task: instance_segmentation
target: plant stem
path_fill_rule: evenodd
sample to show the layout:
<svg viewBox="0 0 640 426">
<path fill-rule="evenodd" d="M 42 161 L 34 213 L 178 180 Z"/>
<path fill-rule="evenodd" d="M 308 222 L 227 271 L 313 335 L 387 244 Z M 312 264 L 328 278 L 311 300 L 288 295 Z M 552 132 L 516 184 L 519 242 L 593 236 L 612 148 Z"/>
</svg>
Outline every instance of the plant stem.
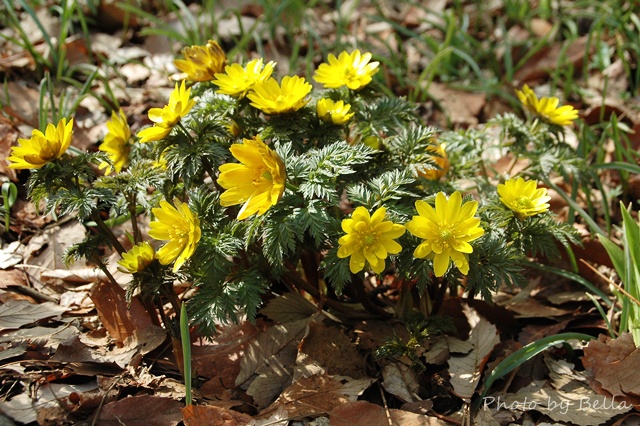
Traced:
<svg viewBox="0 0 640 426">
<path fill-rule="evenodd" d="M 364 284 L 361 278 L 357 275 L 352 275 L 352 281 L 348 284 L 350 288 L 354 291 L 360 301 L 367 311 L 385 318 L 389 318 L 393 315 L 391 314 L 380 307 L 375 305 L 367 293 L 364 288 Z"/>
<path fill-rule="evenodd" d="M 112 284 L 116 286 L 119 286 L 118 282 L 117 282 L 104 263 L 100 257 L 97 254 L 92 256 L 92 259 L 94 262 L 98 267 L 107 277 Z"/>
<path fill-rule="evenodd" d="M 136 193 L 130 193 L 128 197 L 128 208 L 131 219 L 132 228 L 133 232 L 134 242 L 136 245 L 142 241 L 142 236 L 137 223 L 137 216 L 136 197 Z"/>
<path fill-rule="evenodd" d="M 104 222 L 97 211 L 91 212 L 91 217 L 100 229 L 109 240 L 118 253 L 122 255 L 126 251 L 124 248 L 115 236 L 111 230 Z"/>
<path fill-rule="evenodd" d="M 192 396 L 191 392 L 192 378 L 191 353 L 191 343 L 189 331 L 188 319 L 186 306 L 184 302 L 182 302 L 180 313 L 180 332 L 183 357 L 183 371 L 185 386 L 185 405 L 187 406 L 192 405 Z"/>
</svg>

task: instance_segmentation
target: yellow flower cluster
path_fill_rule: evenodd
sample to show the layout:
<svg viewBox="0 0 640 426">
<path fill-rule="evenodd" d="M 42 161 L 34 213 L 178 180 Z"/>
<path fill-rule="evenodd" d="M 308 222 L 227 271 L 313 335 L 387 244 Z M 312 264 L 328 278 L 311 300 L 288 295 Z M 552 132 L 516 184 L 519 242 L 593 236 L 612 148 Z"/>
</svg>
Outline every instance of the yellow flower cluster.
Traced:
<svg viewBox="0 0 640 426">
<path fill-rule="evenodd" d="M 415 205 L 418 215 L 413 217 L 406 225 L 406 229 L 413 235 L 423 240 L 414 251 L 414 257 L 432 259 L 434 264 L 434 272 L 436 276 L 444 276 L 452 261 L 462 274 L 467 274 L 469 270 L 468 254 L 473 252 L 473 248 L 469 243 L 484 235 L 484 230 L 480 226 L 480 218 L 474 217 L 479 203 L 473 201 L 462 203 L 462 195 L 456 191 L 448 199 L 442 191 L 436 195 L 435 208 L 424 201 L 418 200 Z M 402 250 L 401 246 L 393 240 L 401 236 L 405 230 L 405 226 L 383 220 L 387 210 L 380 208 L 370 217 L 368 211 L 363 207 L 357 207 L 351 218 L 342 220 L 342 228 L 346 234 L 339 239 L 338 257 L 343 258 L 351 256 L 350 269 L 353 274 L 363 270 L 366 261 L 374 272 L 379 273 L 384 270 L 384 261 L 389 254 L 397 254 Z"/>
<path fill-rule="evenodd" d="M 149 236 L 158 240 L 167 240 L 168 242 L 157 251 L 156 257 L 162 265 L 167 265 L 175 261 L 172 271 L 176 272 L 194 253 L 198 242 L 201 236 L 201 231 L 199 219 L 189 208 L 188 205 L 175 199 L 175 207 L 168 202 L 163 200 L 158 208 L 153 208 L 152 211 L 157 220 L 150 222 L 150 227 Z"/>
<path fill-rule="evenodd" d="M 498 185 L 497 190 L 501 202 L 515 213 L 521 220 L 547 211 L 550 205 L 547 203 L 551 198 L 547 193 L 546 188 L 537 188 L 536 181 L 525 181 L 521 176 L 516 179 L 509 179 L 503 184 Z"/>
<path fill-rule="evenodd" d="M 190 99 L 190 95 L 191 89 L 186 89 L 184 80 L 179 87 L 177 82 L 173 91 L 170 96 L 169 103 L 162 108 L 151 108 L 148 113 L 148 117 L 155 124 L 142 130 L 137 135 L 139 138 L 140 142 L 147 142 L 158 141 L 166 137 L 178 123 L 192 108 L 195 104 L 195 100 Z"/>
<path fill-rule="evenodd" d="M 156 252 L 152 245 L 147 240 L 134 246 L 128 251 L 122 254 L 121 259 L 118 263 L 122 271 L 134 274 L 142 271 L 146 268 L 156 259 L 163 265 L 168 265 L 175 261 L 172 272 L 178 271 L 183 264 L 192 256 L 201 237 L 201 231 L 198 217 L 191 211 L 187 205 L 175 200 L 175 207 L 163 200 L 158 208 L 151 209 L 157 220 L 150 222 L 149 236 L 158 240 L 167 240 L 168 242 Z"/>
<path fill-rule="evenodd" d="M 226 66 L 223 73 L 216 73 L 214 82 L 219 88 L 216 93 L 229 95 L 238 98 L 243 98 L 256 84 L 261 83 L 270 78 L 276 64 L 272 61 L 264 65 L 262 59 L 257 59 L 248 62 L 243 68 L 240 64 L 234 64 Z"/>
<path fill-rule="evenodd" d="M 230 149 L 233 156 L 241 162 L 224 164 L 219 167 L 220 174 L 217 180 L 218 184 L 227 190 L 220 197 L 221 206 L 230 206 L 243 204 L 236 219 L 242 220 L 254 214 L 261 215 L 279 201 L 285 189 L 285 181 L 286 177 L 284 164 L 278 155 L 263 142 L 257 135 L 254 139 L 244 139 L 243 144 L 233 144 Z"/>
<path fill-rule="evenodd" d="M 350 257 L 350 270 L 354 273 L 361 271 L 367 262 L 375 273 L 381 273 L 385 266 L 385 260 L 389 254 L 398 254 L 403 248 L 394 240 L 404 234 L 405 226 L 389 221 L 385 221 L 386 209 L 382 207 L 376 210 L 372 216 L 364 206 L 357 207 L 351 217 L 342 221 L 342 229 L 347 233 L 338 240 L 340 246 L 337 254 L 339 258 Z"/>
<path fill-rule="evenodd" d="M 328 123 L 340 125 L 347 123 L 355 113 L 350 112 L 351 104 L 346 104 L 341 100 L 335 102 L 332 100 L 327 98 L 323 98 L 318 101 L 316 106 L 318 115 L 319 118 Z"/>
<path fill-rule="evenodd" d="M 64 154 L 71 144 L 73 130 L 73 118 L 68 121 L 63 117 L 56 125 L 49 123 L 43 133 L 35 128 L 30 139 L 18 139 L 19 145 L 12 147 L 11 154 L 7 159 L 10 163 L 9 167 L 13 169 L 37 169 L 42 167 L 46 164 L 59 158 Z"/>
<path fill-rule="evenodd" d="M 105 174 L 109 175 L 114 168 L 117 174 L 128 164 L 130 149 L 130 140 L 131 134 L 127 119 L 121 107 L 117 113 L 112 111 L 111 120 L 107 122 L 107 126 L 108 132 L 105 137 L 103 143 L 99 146 L 99 150 L 107 153 L 113 165 L 113 169 L 109 163 L 104 162 L 99 165 L 99 169 L 106 169 Z"/>
<path fill-rule="evenodd" d="M 559 101 L 558 97 L 543 97 L 538 99 L 534 92 L 526 83 L 521 91 L 516 89 L 516 94 L 523 105 L 528 111 L 539 116 L 547 122 L 561 126 L 571 125 L 574 120 L 578 118 L 578 111 L 569 105 L 558 107 Z"/>
<path fill-rule="evenodd" d="M 204 46 L 192 46 L 184 48 L 182 52 L 185 59 L 179 59 L 174 61 L 174 65 L 181 71 L 187 74 L 187 78 L 192 81 L 199 82 L 204 82 L 213 80 L 216 73 L 220 73 L 224 68 L 226 64 L 226 55 L 222 49 L 216 41 L 211 40 Z"/>
<path fill-rule="evenodd" d="M 124 272 L 135 273 L 143 271 L 148 266 L 152 263 L 155 258 L 155 251 L 149 242 L 145 241 L 134 246 L 128 251 L 122 254 L 122 259 L 117 263 L 123 268 L 118 268 Z"/>
<path fill-rule="evenodd" d="M 328 63 L 324 63 L 319 66 L 315 73 L 314 78 L 316 82 L 323 84 L 325 88 L 338 88 L 345 86 L 352 90 L 357 90 L 365 86 L 371 82 L 373 76 L 378 70 L 379 62 L 370 62 L 372 55 L 371 53 L 366 53 L 362 55 L 358 49 L 349 54 L 345 50 L 337 57 L 332 54 L 328 54 Z"/>
</svg>

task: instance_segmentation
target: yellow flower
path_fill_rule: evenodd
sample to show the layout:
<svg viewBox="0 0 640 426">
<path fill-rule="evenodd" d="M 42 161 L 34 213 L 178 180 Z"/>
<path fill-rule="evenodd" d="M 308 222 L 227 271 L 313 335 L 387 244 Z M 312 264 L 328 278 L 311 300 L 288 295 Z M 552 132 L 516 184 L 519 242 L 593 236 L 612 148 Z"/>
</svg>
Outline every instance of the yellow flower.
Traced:
<svg viewBox="0 0 640 426">
<path fill-rule="evenodd" d="M 225 207 L 234 205 L 243 204 L 236 219 L 242 220 L 256 213 L 261 215 L 278 202 L 284 192 L 286 176 L 284 164 L 278 155 L 271 149 L 263 143 L 261 137 L 257 136 L 253 139 L 244 139 L 242 144 L 233 144 L 230 149 L 233 156 L 242 163 L 226 163 L 219 167 L 220 173 L 217 183 L 227 190 L 220 196 L 220 204 Z"/>
<path fill-rule="evenodd" d="M 432 157 L 439 169 L 426 169 L 418 171 L 418 175 L 431 180 L 438 180 L 448 172 L 450 165 L 445 149 L 446 144 L 441 144 L 437 142 L 437 146 L 428 148 L 428 151 L 438 154 Z"/>
<path fill-rule="evenodd" d="M 500 197 L 500 201 L 515 213 L 521 219 L 547 211 L 550 205 L 547 203 L 551 198 L 547 193 L 546 188 L 537 188 L 537 183 L 534 181 L 525 181 L 521 176 L 516 179 L 509 179 L 503 184 L 498 184 L 497 191 Z"/>
<path fill-rule="evenodd" d="M 372 76 L 378 71 L 379 62 L 369 62 L 372 56 L 370 52 L 362 55 L 358 49 L 349 54 L 344 50 L 337 59 L 333 54 L 328 54 L 328 63 L 321 63 L 315 73 L 314 78 L 316 82 L 323 84 L 325 88 L 338 88 L 345 85 L 352 90 L 356 90 L 366 85 L 372 80 Z"/>
<path fill-rule="evenodd" d="M 157 220 L 151 222 L 149 234 L 152 238 L 159 240 L 169 240 L 166 244 L 159 249 L 156 255 L 161 264 L 167 265 L 176 260 L 172 271 L 176 272 L 184 263 L 187 259 L 191 257 L 201 236 L 201 231 L 198 218 L 189 208 L 187 204 L 183 204 L 179 200 L 175 200 L 175 207 L 166 201 L 162 200 L 159 208 L 153 208 L 152 211 Z"/>
<path fill-rule="evenodd" d="M 405 225 L 410 233 L 423 240 L 414 251 L 414 257 L 433 259 L 435 276 L 443 276 L 449 267 L 451 259 L 460 271 L 466 275 L 469 270 L 468 253 L 473 253 L 473 247 L 468 243 L 483 235 L 484 231 L 479 225 L 481 219 L 474 217 L 479 203 L 473 201 L 462 203 L 462 196 L 457 190 L 448 199 L 443 192 L 436 194 L 435 209 L 425 201 L 417 200 L 415 204 L 419 216 L 415 216 Z"/>
<path fill-rule="evenodd" d="M 47 163 L 56 159 L 63 155 L 71 144 L 73 124 L 73 118 L 67 123 L 65 118 L 62 118 L 56 126 L 50 122 L 47 126 L 44 134 L 35 128 L 30 139 L 18 139 L 20 145 L 12 147 L 10 156 L 6 158 L 11 162 L 8 168 L 17 169 L 35 169 L 40 168 Z"/>
<path fill-rule="evenodd" d="M 107 122 L 107 126 L 108 132 L 105 137 L 103 143 L 99 146 L 99 150 L 107 153 L 113 165 L 113 169 L 118 173 L 126 166 L 129 160 L 130 146 L 129 142 L 131 134 L 127 119 L 122 109 L 119 109 L 118 113 L 112 110 L 111 120 Z M 106 162 L 102 162 L 99 167 L 102 169 L 106 168 L 105 174 L 108 175 L 112 172 L 112 168 L 110 164 Z"/>
<path fill-rule="evenodd" d="M 151 108 L 148 113 L 149 119 L 155 123 L 154 126 L 146 128 L 139 132 L 137 136 L 140 138 L 140 142 L 148 142 L 161 140 L 169 134 L 174 126 L 188 113 L 195 104 L 195 100 L 189 98 L 191 89 L 186 89 L 184 80 L 179 87 L 177 83 L 170 96 L 169 103 L 162 108 Z"/>
<path fill-rule="evenodd" d="M 192 81 L 199 82 L 210 81 L 214 79 L 214 75 L 222 71 L 226 64 L 226 56 L 224 52 L 216 41 L 211 40 L 204 46 L 197 45 L 183 48 L 182 52 L 185 59 L 179 59 L 174 61 L 174 65 L 181 71 L 187 74 L 188 78 Z"/>
<path fill-rule="evenodd" d="M 263 59 L 257 59 L 248 62 L 244 68 L 239 64 L 233 64 L 225 67 L 225 73 L 216 73 L 214 82 L 219 88 L 217 93 L 230 95 L 239 98 L 243 98 L 247 93 L 256 83 L 263 82 L 270 78 L 276 64 L 272 61 L 263 66 Z"/>
<path fill-rule="evenodd" d="M 274 78 L 270 78 L 264 81 L 255 84 L 247 96 L 251 101 L 251 105 L 259 109 L 267 114 L 275 114 L 286 113 L 296 111 L 303 107 L 309 101 L 306 97 L 312 89 L 311 84 L 307 83 L 304 78 L 296 76 L 286 76 L 282 79 L 281 86 Z"/>
<path fill-rule="evenodd" d="M 525 84 L 522 91 L 516 90 L 516 94 L 519 99 L 525 108 L 531 112 L 538 115 L 548 122 L 554 124 L 562 126 L 571 125 L 573 121 L 578 117 L 578 111 L 569 105 L 558 107 L 559 99 L 555 97 L 543 97 L 538 100 L 533 90 Z"/>
<path fill-rule="evenodd" d="M 377 210 L 370 216 L 369 211 L 364 207 L 360 206 L 353 212 L 352 217 L 343 220 L 341 226 L 346 235 L 342 236 L 338 241 L 339 247 L 337 255 L 340 258 L 350 257 L 349 267 L 352 273 L 357 273 L 362 270 L 367 262 L 375 273 L 381 273 L 385 267 L 385 260 L 389 254 L 398 254 L 403 248 L 393 240 L 404 234 L 405 227 L 399 224 L 395 224 L 391 221 L 384 221 L 386 214 L 386 208 L 382 207 Z"/>
<path fill-rule="evenodd" d="M 140 272 L 146 268 L 150 264 L 151 264 L 155 257 L 155 251 L 149 242 L 145 241 L 134 246 L 128 251 L 122 254 L 122 259 L 117 263 L 123 268 L 118 268 L 124 272 L 134 273 Z"/>
<path fill-rule="evenodd" d="M 349 113 L 351 106 L 350 104 L 346 104 L 341 100 L 335 102 L 332 100 L 327 98 L 323 98 L 318 101 L 316 106 L 318 115 L 323 121 L 339 125 L 343 124 L 350 120 L 355 113 Z"/>
</svg>

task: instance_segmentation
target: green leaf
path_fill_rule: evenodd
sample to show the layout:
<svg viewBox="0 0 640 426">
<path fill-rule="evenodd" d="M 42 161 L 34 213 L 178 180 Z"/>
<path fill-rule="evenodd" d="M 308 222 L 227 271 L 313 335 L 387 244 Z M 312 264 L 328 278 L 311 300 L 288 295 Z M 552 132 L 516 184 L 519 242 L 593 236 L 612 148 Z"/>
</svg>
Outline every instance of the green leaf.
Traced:
<svg viewBox="0 0 640 426">
<path fill-rule="evenodd" d="M 482 393 L 477 403 L 479 405 L 490 389 L 493 383 L 534 357 L 547 349 L 559 344 L 566 343 L 571 340 L 590 340 L 595 338 L 589 335 L 578 333 L 563 333 L 558 335 L 548 336 L 527 345 L 508 356 L 491 371 L 485 380 Z"/>
</svg>

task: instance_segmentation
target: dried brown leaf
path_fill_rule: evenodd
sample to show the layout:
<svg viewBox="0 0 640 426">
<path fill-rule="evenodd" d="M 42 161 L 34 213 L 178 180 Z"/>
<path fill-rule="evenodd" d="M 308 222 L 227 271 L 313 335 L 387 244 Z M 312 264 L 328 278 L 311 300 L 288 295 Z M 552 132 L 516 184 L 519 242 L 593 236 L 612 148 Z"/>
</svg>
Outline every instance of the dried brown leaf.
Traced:
<svg viewBox="0 0 640 426">
<path fill-rule="evenodd" d="M 274 322 L 280 323 L 284 323 L 302 320 L 310 317 L 318 310 L 316 306 L 306 299 L 300 293 L 294 292 L 290 292 L 270 300 L 262 310 L 261 308 L 261 313 L 265 315 Z"/>
<path fill-rule="evenodd" d="M 96 282 L 91 291 L 90 296 L 94 303 L 99 316 L 103 324 L 110 334 L 117 342 L 122 343 L 128 338 L 133 337 L 135 333 L 143 330 L 147 330 L 157 326 L 153 323 L 149 314 L 137 298 L 132 298 L 130 303 L 127 302 L 124 289 L 108 280 Z"/>
<path fill-rule="evenodd" d="M 421 400 L 418 395 L 420 386 L 418 382 L 419 379 L 415 371 L 408 366 L 401 363 L 393 363 L 384 366 L 382 372 L 382 385 L 385 390 L 391 394 L 394 395 L 404 402 L 413 402 Z"/>
<path fill-rule="evenodd" d="M 512 410 L 527 411 L 534 410 L 542 413 L 557 421 L 568 422 L 580 426 L 587 426 L 604 424 L 614 416 L 627 412 L 633 407 L 618 399 L 614 399 L 597 394 L 587 386 L 579 382 L 571 386 L 572 391 L 557 390 L 546 384 L 541 387 L 539 382 L 535 382 L 513 394 L 508 394 L 501 397 L 502 407 Z M 490 397 L 496 399 L 489 402 L 496 403 L 497 397 Z"/>
<path fill-rule="evenodd" d="M 585 57 L 587 57 L 587 46 L 589 43 L 589 36 L 585 35 L 570 42 L 570 45 L 565 49 L 564 43 L 557 43 L 542 49 L 531 57 L 515 74 L 515 81 L 519 85 L 547 76 L 554 70 L 560 66 L 573 65 L 576 70 L 580 68 Z"/>
<path fill-rule="evenodd" d="M 34 398 L 28 391 L 14 397 L 10 400 L 0 402 L 0 409 L 5 414 L 15 420 L 26 424 L 37 421 L 39 411 L 56 407 L 67 402 L 67 399 L 72 393 L 85 392 L 96 389 L 97 385 L 95 381 L 89 383 L 78 385 L 70 384 L 48 383 L 42 386 L 38 387 Z"/>
<path fill-rule="evenodd" d="M 640 365 L 640 348 L 636 348 L 632 336 L 628 333 L 624 333 L 614 340 L 604 335 L 600 335 L 598 340 L 592 340 L 584 349 L 583 363 L 585 367 L 591 374 L 593 379 L 591 383 L 592 387 L 599 392 L 613 396 L 636 405 L 640 404 L 640 377 L 638 373 L 638 365 Z"/>
<path fill-rule="evenodd" d="M 125 424 L 128 426 L 174 426 L 181 422 L 183 417 L 181 411 L 183 407 L 183 403 L 169 398 L 165 398 L 148 395 L 139 395 L 137 396 L 129 397 L 106 404 L 100 412 L 98 419 L 98 424 L 102 426 L 121 426 Z"/>
<path fill-rule="evenodd" d="M 479 121 L 478 117 L 486 102 L 486 95 L 482 93 L 471 93 L 451 88 L 443 84 L 432 82 L 428 88 L 428 94 L 437 101 L 442 111 L 454 127 L 458 126 L 467 127 L 477 125 Z"/>
<path fill-rule="evenodd" d="M 0 330 L 17 329 L 25 325 L 32 324 L 46 318 L 59 317 L 67 309 L 51 302 L 46 302 L 38 304 L 34 304 L 20 300 L 9 300 L 0 307 Z"/>
<path fill-rule="evenodd" d="M 259 367 L 269 362 L 272 357 L 291 344 L 297 345 L 307 331 L 308 327 L 309 319 L 289 323 L 276 325 L 270 328 L 259 336 L 256 340 L 251 343 L 243 355 L 240 366 L 240 372 L 236 379 L 236 386 L 239 386 L 248 381 L 256 372 Z"/>
<path fill-rule="evenodd" d="M 183 418 L 185 426 L 241 426 L 250 425 L 254 422 L 251 417 L 245 414 L 222 408 L 213 406 L 198 406 L 190 405 L 182 409 Z"/>
<path fill-rule="evenodd" d="M 340 328 L 332 326 L 326 326 L 321 322 L 313 322 L 309 324 L 309 331 L 302 341 L 299 349 L 301 353 L 306 355 L 325 370 L 330 375 L 339 375 L 352 377 L 358 379 L 366 376 L 365 367 L 366 362 L 351 340 Z"/>
<path fill-rule="evenodd" d="M 469 401 L 473 395 L 480 378 L 483 369 L 490 355 L 494 348 L 500 341 L 496 326 L 490 323 L 482 317 L 472 308 L 463 304 L 463 312 L 467 316 L 471 330 L 468 341 L 473 345 L 474 349 L 466 355 L 462 356 L 452 356 L 449 361 L 449 372 L 451 376 L 450 382 L 453 387 L 453 393 L 457 396 L 465 400 Z"/>
<path fill-rule="evenodd" d="M 421 426 L 446 426 L 447 423 L 437 418 L 395 409 L 384 410 L 386 409 L 379 405 L 364 401 L 357 401 L 335 407 L 330 413 L 331 426 L 361 426 L 384 425 Z"/>
<path fill-rule="evenodd" d="M 371 379 L 353 379 L 346 377 L 332 377 L 324 375 L 318 375 L 298 380 L 282 392 L 279 398 L 259 414 L 258 419 L 269 417 L 283 404 L 290 418 L 313 416 L 329 412 L 335 408 L 350 401 L 355 401 L 359 395 L 371 385 Z"/>
</svg>

